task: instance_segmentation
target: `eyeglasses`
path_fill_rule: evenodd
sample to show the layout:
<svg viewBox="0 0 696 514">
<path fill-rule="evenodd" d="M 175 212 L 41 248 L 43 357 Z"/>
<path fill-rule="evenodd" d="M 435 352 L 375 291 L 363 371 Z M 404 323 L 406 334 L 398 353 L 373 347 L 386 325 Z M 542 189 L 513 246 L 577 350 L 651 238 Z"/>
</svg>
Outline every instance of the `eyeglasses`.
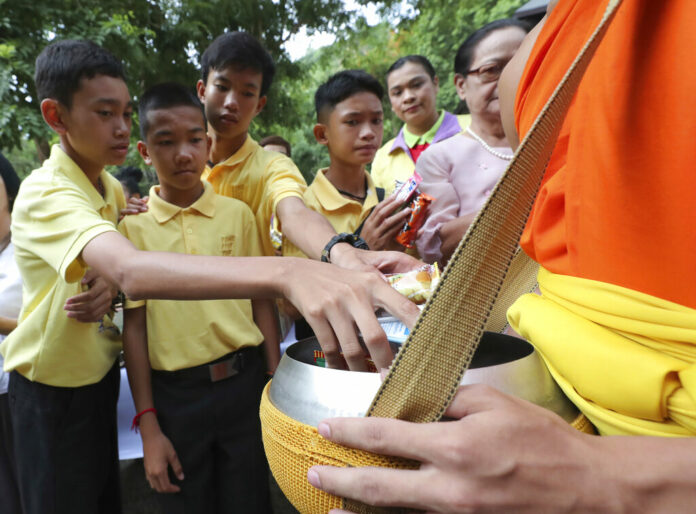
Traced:
<svg viewBox="0 0 696 514">
<path fill-rule="evenodd" d="M 499 78 L 503 69 L 507 63 L 497 63 L 493 64 L 487 64 L 480 67 L 476 69 L 468 71 L 466 75 L 474 74 L 478 75 L 480 82 L 487 83 L 497 81 Z"/>
</svg>

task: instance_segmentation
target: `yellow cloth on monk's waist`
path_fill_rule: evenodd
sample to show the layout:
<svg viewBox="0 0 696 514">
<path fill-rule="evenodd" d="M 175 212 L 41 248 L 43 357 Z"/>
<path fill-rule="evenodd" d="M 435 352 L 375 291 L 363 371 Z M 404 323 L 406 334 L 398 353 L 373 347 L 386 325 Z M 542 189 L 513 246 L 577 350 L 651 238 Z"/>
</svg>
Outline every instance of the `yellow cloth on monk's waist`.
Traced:
<svg viewBox="0 0 696 514">
<path fill-rule="evenodd" d="M 602 282 L 554 274 L 540 267 L 538 279 L 542 295 L 525 295 L 518 299 L 508 312 L 508 318 L 512 327 L 535 346 L 546 362 L 553 376 L 565 393 L 594 424 L 602 435 L 696 436 L 696 310 L 642 293 Z"/>
</svg>

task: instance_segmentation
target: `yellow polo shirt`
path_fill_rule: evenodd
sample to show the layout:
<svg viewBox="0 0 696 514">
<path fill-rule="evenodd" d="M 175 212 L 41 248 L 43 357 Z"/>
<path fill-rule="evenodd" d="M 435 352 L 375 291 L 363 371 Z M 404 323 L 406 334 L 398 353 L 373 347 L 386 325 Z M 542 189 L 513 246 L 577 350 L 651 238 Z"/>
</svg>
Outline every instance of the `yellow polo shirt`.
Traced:
<svg viewBox="0 0 696 514">
<path fill-rule="evenodd" d="M 14 205 L 12 225 L 12 240 L 15 246 L 15 257 L 24 282 L 23 305 L 18 327 L 9 335 L 0 348 L 5 358 L 4 371 L 15 370 L 30 380 L 53 386 L 76 387 L 95 383 L 102 379 L 114 363 L 121 348 L 120 335 L 107 316 L 101 323 L 82 323 L 69 319 L 63 309 L 65 300 L 83 291 L 80 281 L 88 268 L 81 258 L 81 251 L 92 238 L 106 232 L 115 231 L 119 210 L 126 206 L 120 182 L 103 170 L 100 177 L 106 191 L 103 198 L 77 165 L 58 145 L 53 145 L 50 157 L 24 180 Z"/>
<path fill-rule="evenodd" d="M 337 233 L 348 232 L 354 232 L 367 217 L 372 209 L 379 203 L 373 181 L 369 174 L 365 172 L 367 182 L 366 197 L 363 204 L 345 197 L 340 194 L 336 188 L 325 176 L 326 168 L 318 171 L 312 183 L 303 194 L 304 202 L 307 207 L 319 213 L 329 221 Z M 288 240 L 284 238 L 283 245 L 283 256 L 307 257 Z"/>
<path fill-rule="evenodd" d="M 246 140 L 240 149 L 225 161 L 205 170 L 202 178 L 211 183 L 216 193 L 242 201 L 250 207 L 255 216 L 264 256 L 276 255 L 270 239 L 271 218 L 279 201 L 287 197 L 295 196 L 301 198 L 307 186 L 303 177 L 291 159 L 281 153 L 264 150 L 248 135 Z"/>
<path fill-rule="evenodd" d="M 150 190 L 149 210 L 144 213 L 125 217 L 119 225 L 119 230 L 138 248 L 142 250 L 218 256 L 260 256 L 261 251 L 253 213 L 243 202 L 217 195 L 210 184 L 204 182 L 205 188 L 200 198 L 187 208 L 182 208 L 165 201 L 158 196 L 159 185 Z M 251 300 L 217 300 L 195 301 L 148 300 L 146 301 L 126 301 L 126 308 L 146 307 L 147 333 L 150 362 L 153 369 L 172 371 L 207 363 L 243 347 L 257 345 L 262 342 L 263 336 L 253 321 Z"/>
</svg>

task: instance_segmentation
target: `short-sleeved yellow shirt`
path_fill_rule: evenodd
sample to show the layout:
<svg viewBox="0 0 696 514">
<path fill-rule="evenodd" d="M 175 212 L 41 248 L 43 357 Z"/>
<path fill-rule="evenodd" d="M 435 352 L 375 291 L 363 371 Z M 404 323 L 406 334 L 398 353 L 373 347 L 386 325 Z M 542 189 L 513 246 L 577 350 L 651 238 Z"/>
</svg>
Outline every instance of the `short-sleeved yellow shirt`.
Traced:
<svg viewBox="0 0 696 514">
<path fill-rule="evenodd" d="M 264 256 L 276 255 L 270 239 L 271 218 L 279 201 L 287 197 L 294 196 L 301 198 L 307 186 L 304 179 L 292 160 L 279 153 L 264 150 L 248 135 L 246 140 L 240 149 L 225 161 L 205 170 L 203 178 L 211 183 L 216 193 L 240 200 L 247 204 L 255 215 Z"/>
<path fill-rule="evenodd" d="M 112 366 L 121 348 L 120 334 L 107 316 L 99 323 L 82 323 L 68 318 L 62 307 L 67 299 L 83 291 L 80 281 L 88 268 L 81 258 L 81 251 L 91 239 L 105 232 L 115 231 L 119 210 L 126 206 L 120 182 L 103 170 L 100 177 L 106 194 L 102 197 L 81 169 L 59 146 L 54 145 L 49 158 L 23 181 L 13 209 L 12 235 L 17 263 L 24 281 L 23 305 L 18 327 L 10 334 L 1 347 L 5 360 L 4 371 L 15 370 L 30 380 L 54 386 L 77 387 L 99 382 Z"/>
<path fill-rule="evenodd" d="M 205 188 L 200 198 L 187 208 L 182 208 L 165 201 L 158 196 L 159 185 L 150 190 L 149 210 L 144 213 L 125 217 L 119 225 L 119 230 L 140 250 L 219 256 L 260 256 L 261 250 L 253 213 L 243 202 L 215 194 L 210 184 L 204 182 Z M 257 345 L 262 342 L 263 336 L 254 322 L 250 300 L 231 300 L 185 301 L 162 300 L 126 301 L 126 309 L 146 306 L 147 334 L 150 363 L 153 369 L 172 371 L 207 363 L 243 347 Z"/>
<path fill-rule="evenodd" d="M 367 184 L 365 201 L 362 203 L 346 198 L 340 194 L 336 188 L 325 176 L 326 168 L 318 171 L 312 183 L 305 192 L 303 197 L 305 205 L 325 217 L 331 224 L 337 233 L 348 232 L 354 232 L 368 216 L 372 210 L 379 202 L 374 184 L 369 174 L 365 172 Z M 299 249 L 286 239 L 283 243 L 283 256 L 307 257 Z"/>
</svg>

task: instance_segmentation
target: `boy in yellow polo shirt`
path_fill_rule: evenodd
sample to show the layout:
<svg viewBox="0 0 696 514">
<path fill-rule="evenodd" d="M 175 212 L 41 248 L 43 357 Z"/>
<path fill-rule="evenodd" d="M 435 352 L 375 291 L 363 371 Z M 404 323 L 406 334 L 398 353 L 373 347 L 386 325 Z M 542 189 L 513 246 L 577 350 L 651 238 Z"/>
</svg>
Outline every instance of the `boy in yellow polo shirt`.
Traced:
<svg viewBox="0 0 696 514">
<path fill-rule="evenodd" d="M 267 96 L 275 71 L 274 60 L 254 37 L 244 32 L 224 33 L 214 40 L 201 57 L 201 79 L 197 84 L 198 95 L 205 108 L 212 145 L 209 155 L 209 166 L 202 177 L 212 184 L 216 193 L 244 201 L 255 213 L 264 255 L 273 256 L 275 252 L 271 239 L 271 221 L 273 216 L 285 237 L 312 259 L 320 259 L 323 255 L 326 260 L 348 269 L 377 269 L 384 271 L 395 266 L 407 269 L 415 267 L 419 264 L 400 252 L 378 254 L 357 250 L 349 237 L 338 238 L 334 229 L 327 220 L 305 205 L 302 198 L 307 185 L 291 159 L 278 153 L 265 151 L 248 134 L 250 124 L 266 105 Z M 148 209 L 143 202 L 131 201 L 127 213 Z"/>
<path fill-rule="evenodd" d="M 370 249 L 380 250 L 388 247 L 410 213 L 409 209 L 388 215 L 378 224 L 370 223 L 377 216 L 369 216 L 374 209 L 390 213 L 397 207 L 390 199 L 384 202 L 384 190 L 375 187 L 365 166 L 371 162 L 382 141 L 383 129 L 382 125 L 383 115 L 382 105 L 383 89 L 376 78 L 361 70 L 346 70 L 333 75 L 317 89 L 315 96 L 317 123 L 314 127 L 314 134 L 318 143 L 327 147 L 330 160 L 329 167 L 319 170 L 304 196 L 305 204 L 326 218 L 337 232 L 351 232 L 365 240 Z M 305 256 L 302 252 L 287 239 L 283 244 L 283 255 Z"/>
<path fill-rule="evenodd" d="M 355 331 L 339 327 L 358 327 L 375 361 L 386 367 L 392 358 L 388 343 L 371 309 L 379 304 L 412 325 L 418 313 L 410 303 L 373 274 L 345 270 L 338 275 L 334 267 L 302 259 L 202 256 L 140 251 L 116 230 L 117 215 L 125 200 L 119 182 L 103 169 L 106 164 L 122 164 L 128 151 L 132 106 L 121 63 L 105 50 L 87 41 L 57 41 L 46 47 L 37 59 L 35 80 L 43 118 L 60 139 L 48 159 L 23 182 L 14 204 L 11 232 L 17 263 L 24 282 L 23 306 L 17 328 L 0 345 L 6 372 L 10 372 L 9 396 L 20 493 L 24 514 L 64 513 L 68 514 L 120 513 L 119 475 L 115 417 L 119 378 L 116 360 L 121 347 L 119 334 L 105 317 L 100 323 L 79 323 L 84 308 L 70 304 L 69 299 L 82 292 L 80 282 L 89 270 L 133 299 L 199 299 L 287 297 L 302 313 L 307 313 L 325 351 L 339 362 L 338 349 L 343 348 L 349 365 L 358 369 L 365 364 Z M 65 310 L 76 314 L 69 318 Z"/>
<path fill-rule="evenodd" d="M 127 302 L 124 317 L 124 350 L 136 411 L 146 413 L 140 420 L 146 475 L 152 487 L 160 493 L 177 493 L 158 495 L 163 512 L 183 514 L 193 512 L 268 512 L 268 476 L 261 438 L 258 408 L 264 381 L 264 365 L 259 346 L 264 340 L 272 371 L 279 360 L 278 334 L 272 300 L 165 301 Z M 160 185 L 151 188 L 148 212 L 124 218 L 118 228 L 139 249 L 240 257 L 262 255 L 253 213 L 243 202 L 215 194 L 211 185 L 200 181 L 206 162 L 209 143 L 202 105 L 194 93 L 183 86 L 170 83 L 152 87 L 141 96 L 139 107 L 141 138 L 137 148 L 147 164 L 155 167 Z M 173 485 L 168 476 L 168 463 L 178 479 Z"/>
</svg>

